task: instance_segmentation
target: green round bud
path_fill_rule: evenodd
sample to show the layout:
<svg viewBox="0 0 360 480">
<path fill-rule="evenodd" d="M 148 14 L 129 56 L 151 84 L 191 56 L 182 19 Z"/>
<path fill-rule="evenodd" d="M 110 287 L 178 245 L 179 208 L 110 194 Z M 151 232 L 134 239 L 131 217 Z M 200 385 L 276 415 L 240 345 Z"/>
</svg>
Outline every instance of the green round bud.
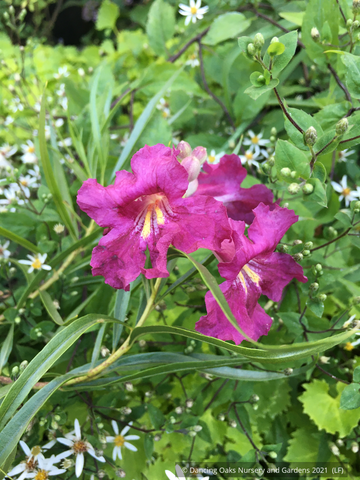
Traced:
<svg viewBox="0 0 360 480">
<path fill-rule="evenodd" d="M 288 251 L 288 246 L 286 245 L 280 245 L 279 247 L 279 251 L 283 253 L 287 253 Z"/>
<path fill-rule="evenodd" d="M 104 424 L 100 422 L 100 423 L 97 424 L 97 426 L 100 430 L 104 428 Z"/>
<path fill-rule="evenodd" d="M 21 323 L 21 317 L 17 316 L 18 317 L 15 317 L 14 321 L 17 325 Z"/>
<path fill-rule="evenodd" d="M 270 137 L 270 142 L 275 143 L 276 141 L 276 137 L 272 135 Z"/>
<path fill-rule="evenodd" d="M 292 374 L 293 372 L 293 368 L 286 368 L 284 371 L 284 375 L 288 376 Z"/>
<path fill-rule="evenodd" d="M 280 170 L 281 175 L 285 177 L 286 178 L 290 177 L 291 173 L 291 170 L 289 168 L 285 167 Z"/>
<path fill-rule="evenodd" d="M 305 256 L 310 256 L 311 254 L 310 250 L 304 249 L 302 253 L 304 257 Z"/>
<path fill-rule="evenodd" d="M 253 43 L 255 47 L 259 50 L 260 49 L 264 46 L 265 41 L 263 35 L 261 33 L 257 33 L 254 37 L 254 39 Z"/>
<path fill-rule="evenodd" d="M 270 156 L 267 161 L 267 162 L 270 166 L 274 166 L 275 164 L 275 160 L 274 156 Z"/>
<path fill-rule="evenodd" d="M 349 18 L 346 23 L 346 26 L 349 28 L 352 26 L 353 22 L 354 21 L 350 18 Z"/>
<path fill-rule="evenodd" d="M 302 190 L 305 195 L 307 195 L 311 194 L 314 190 L 314 188 L 312 184 L 308 183 L 303 186 Z"/>
<path fill-rule="evenodd" d="M 15 376 L 19 374 L 19 368 L 18 366 L 14 366 L 12 369 L 11 374 L 13 376 Z"/>
<path fill-rule="evenodd" d="M 28 365 L 28 361 L 27 360 L 23 360 L 25 361 L 21 362 L 20 367 L 20 371 L 23 372 Z"/>
<path fill-rule="evenodd" d="M 360 22 L 358 20 L 354 20 L 356 21 L 353 21 L 353 29 L 355 29 L 359 28 L 360 24 Z"/>
<path fill-rule="evenodd" d="M 249 402 L 252 403 L 257 403 L 260 399 L 260 397 L 256 394 L 254 394 L 250 397 Z"/>
<path fill-rule="evenodd" d="M 322 302 L 323 302 L 327 299 L 327 295 L 325 294 L 319 294 L 317 298 Z"/>
<path fill-rule="evenodd" d="M 302 240 L 298 239 L 294 240 L 293 243 L 294 247 L 296 245 L 301 245 L 303 243 Z"/>
<path fill-rule="evenodd" d="M 279 42 L 279 38 L 277 37 L 273 37 L 270 42 L 270 44 L 274 43 L 278 43 Z"/>
<path fill-rule="evenodd" d="M 257 50 L 254 44 L 253 43 L 249 43 L 247 47 L 247 53 L 251 56 L 252 56 L 256 55 L 257 51 Z"/>
<path fill-rule="evenodd" d="M 354 209 L 354 213 L 356 214 L 360 213 L 360 209 Z"/>
<path fill-rule="evenodd" d="M 342 135 L 347 131 L 349 124 L 347 118 L 342 118 L 344 119 L 339 120 L 336 125 L 336 135 Z"/>
<path fill-rule="evenodd" d="M 289 185 L 287 190 L 288 190 L 289 193 L 293 195 L 298 193 L 300 190 L 300 185 L 296 183 L 293 183 Z"/>
<path fill-rule="evenodd" d="M 322 271 L 322 265 L 319 263 L 315 265 L 315 270 L 318 272 Z"/>
<path fill-rule="evenodd" d="M 311 291 L 316 292 L 319 288 L 319 284 L 316 282 L 312 283 L 310 286 L 310 290 L 313 290 Z"/>
<path fill-rule="evenodd" d="M 9 18 L 9 13 L 8 12 L 4 12 L 3 17 L 5 21 L 8 21 L 10 17 Z"/>
<path fill-rule="evenodd" d="M 360 298 L 358 295 L 356 298 L 355 296 L 352 300 L 352 304 L 355 305 L 359 304 L 360 302 Z"/>
<path fill-rule="evenodd" d="M 335 238 L 336 237 L 338 233 L 336 229 L 334 229 L 331 225 L 328 229 L 328 233 L 331 238 Z"/>
<path fill-rule="evenodd" d="M 21 23 L 25 18 L 27 13 L 26 9 L 22 9 L 19 15 L 19 19 Z M 21 50 L 21 45 L 20 48 Z"/>
<path fill-rule="evenodd" d="M 222 413 L 220 413 L 217 418 L 218 418 L 219 421 L 224 421 L 225 419 L 225 415 Z"/>
<path fill-rule="evenodd" d="M 297 178 L 297 172 L 295 171 L 291 171 L 290 177 L 294 179 Z"/>
<path fill-rule="evenodd" d="M 270 453 L 268 454 L 270 458 L 275 459 L 277 458 L 277 453 L 274 451 L 270 451 L 272 452 L 268 452 Z"/>
<path fill-rule="evenodd" d="M 353 0 L 352 8 L 352 12 L 355 14 L 360 13 L 360 0 Z"/>
<path fill-rule="evenodd" d="M 320 40 L 320 34 L 319 30 L 315 27 L 314 26 L 311 30 L 311 36 L 314 41 L 317 42 Z"/>
<path fill-rule="evenodd" d="M 12 6 L 14 5 L 10 5 L 9 10 L 10 15 L 14 15 L 15 11 L 14 7 Z"/>
<path fill-rule="evenodd" d="M 304 134 L 304 141 L 306 145 L 312 146 L 316 143 L 317 137 L 317 133 L 316 129 L 312 126 L 308 128 Z"/>
<path fill-rule="evenodd" d="M 193 431 L 189 431 L 188 434 L 190 437 L 194 437 L 198 434 L 196 432 L 192 430 Z"/>
<path fill-rule="evenodd" d="M 307 249 L 312 249 L 313 247 L 313 243 L 312 241 L 308 241 L 310 242 L 306 242 L 304 245 L 304 248 Z"/>
<path fill-rule="evenodd" d="M 261 166 L 261 168 L 265 174 L 268 174 L 270 172 L 271 168 L 271 167 L 268 162 L 264 162 Z"/>
<path fill-rule="evenodd" d="M 265 84 L 265 77 L 263 75 L 259 75 L 257 79 L 258 82 L 263 84 L 264 82 Z"/>
<path fill-rule="evenodd" d="M 55 421 L 58 422 L 61 420 L 61 416 L 59 415 L 55 415 L 54 418 Z"/>
<path fill-rule="evenodd" d="M 360 201 L 357 201 L 353 203 L 354 210 L 355 209 L 360 210 Z"/>
<path fill-rule="evenodd" d="M 274 136 L 277 135 L 277 131 L 276 127 L 272 127 L 270 133 L 270 134 Z"/>
<path fill-rule="evenodd" d="M 301 253 L 296 253 L 298 254 L 294 254 L 293 257 L 295 261 L 299 261 L 303 260 L 303 254 Z"/>
</svg>

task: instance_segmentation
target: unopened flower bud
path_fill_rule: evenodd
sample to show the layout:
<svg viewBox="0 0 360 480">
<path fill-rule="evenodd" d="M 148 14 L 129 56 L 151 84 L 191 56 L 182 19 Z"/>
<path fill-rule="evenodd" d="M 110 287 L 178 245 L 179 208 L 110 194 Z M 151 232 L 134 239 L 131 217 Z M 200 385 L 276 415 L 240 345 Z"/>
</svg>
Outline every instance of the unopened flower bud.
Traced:
<svg viewBox="0 0 360 480">
<path fill-rule="evenodd" d="M 324 364 L 328 364 L 330 360 L 330 357 L 322 356 L 319 359 L 320 363 Z"/>
<path fill-rule="evenodd" d="M 54 420 L 57 422 L 59 422 L 61 420 L 61 416 L 57 414 L 57 415 L 54 416 Z"/>
<path fill-rule="evenodd" d="M 256 394 L 254 394 L 250 397 L 249 402 L 252 403 L 257 403 L 260 399 L 260 397 Z"/>
<path fill-rule="evenodd" d="M 161 435 L 157 434 L 154 436 L 154 441 L 158 442 L 159 441 L 161 440 Z"/>
<path fill-rule="evenodd" d="M 291 172 L 290 168 L 285 167 L 280 170 L 281 175 L 287 178 L 288 177 L 290 177 Z"/>
<path fill-rule="evenodd" d="M 218 418 L 219 421 L 224 421 L 225 419 L 225 415 L 222 413 L 220 413 L 217 418 Z"/>
<path fill-rule="evenodd" d="M 263 35 L 261 33 L 257 33 L 254 37 L 254 41 L 253 42 L 256 49 L 261 50 L 265 42 Z"/>
<path fill-rule="evenodd" d="M 336 135 L 342 135 L 347 131 L 349 124 L 347 118 L 342 118 L 344 119 L 339 120 L 336 125 Z"/>
<path fill-rule="evenodd" d="M 316 282 L 312 283 L 310 286 L 310 290 L 313 290 L 311 291 L 316 292 L 319 288 L 319 284 Z"/>
<path fill-rule="evenodd" d="M 197 434 L 198 433 L 192 430 L 188 432 L 188 435 L 191 437 L 195 437 Z"/>
<path fill-rule="evenodd" d="M 270 42 L 270 44 L 274 43 L 278 43 L 279 42 L 279 38 L 275 36 L 275 37 L 272 38 Z"/>
<path fill-rule="evenodd" d="M 187 399 L 186 402 L 186 407 L 188 408 L 192 408 L 194 403 L 195 402 L 191 399 Z"/>
<path fill-rule="evenodd" d="M 185 158 L 181 161 L 181 165 L 185 168 L 188 174 L 188 181 L 191 182 L 197 178 L 199 174 L 201 169 L 201 165 L 199 160 L 195 157 L 192 155 Z"/>
<path fill-rule="evenodd" d="M 334 229 L 331 225 L 328 229 L 328 233 L 331 238 L 335 238 L 336 237 L 338 233 L 336 229 Z"/>
<path fill-rule="evenodd" d="M 274 451 L 270 451 L 272 452 L 269 452 L 268 456 L 273 459 L 276 459 L 277 457 L 277 453 Z"/>
<path fill-rule="evenodd" d="M 293 183 L 289 185 L 287 189 L 289 193 L 293 195 L 298 193 L 300 190 L 300 185 L 296 183 Z"/>
<path fill-rule="evenodd" d="M 280 245 L 279 247 L 279 251 L 283 253 L 287 253 L 289 249 L 287 245 Z"/>
<path fill-rule="evenodd" d="M 105 477 L 106 476 L 106 472 L 103 470 L 98 470 L 97 475 L 98 478 L 101 479 Z"/>
<path fill-rule="evenodd" d="M 290 177 L 294 179 L 298 177 L 298 175 L 296 171 L 291 171 L 290 176 Z"/>
<path fill-rule="evenodd" d="M 352 28 L 351 27 L 353 23 L 353 20 L 350 18 L 349 18 L 346 23 L 346 25 L 348 28 Z"/>
<path fill-rule="evenodd" d="M 230 420 L 229 422 L 229 426 L 232 428 L 237 428 L 237 422 L 234 420 Z"/>
<path fill-rule="evenodd" d="M 274 156 L 270 156 L 267 161 L 267 162 L 271 167 L 275 165 L 275 160 Z"/>
<path fill-rule="evenodd" d="M 276 137 L 272 135 L 271 135 L 269 140 L 271 141 L 269 142 L 275 143 L 276 139 Z"/>
<path fill-rule="evenodd" d="M 20 372 L 23 372 L 28 365 L 28 362 L 29 361 L 25 360 L 21 362 L 20 367 Z"/>
<path fill-rule="evenodd" d="M 193 150 L 192 154 L 200 163 L 201 166 L 206 160 L 207 158 L 207 151 L 205 147 L 199 146 Z"/>
<path fill-rule="evenodd" d="M 119 468 L 115 470 L 115 476 L 121 478 L 125 478 L 126 474 L 124 470 L 121 468 Z"/>
<path fill-rule="evenodd" d="M 320 35 L 319 30 L 315 27 L 314 26 L 311 30 L 311 36 L 314 41 L 317 42 L 320 40 Z"/>
<path fill-rule="evenodd" d="M 11 376 L 17 376 L 19 372 L 19 368 L 18 366 L 14 366 L 11 371 Z"/>
<path fill-rule="evenodd" d="M 336 440 L 336 444 L 340 447 L 344 446 L 344 442 L 343 440 L 339 438 L 339 439 Z"/>
<path fill-rule="evenodd" d="M 303 187 L 302 189 L 303 193 L 307 195 L 311 194 L 314 190 L 314 188 L 312 184 L 308 183 L 306 183 Z"/>
<path fill-rule="evenodd" d="M 360 24 L 360 22 L 358 20 L 354 20 L 356 21 L 353 21 L 353 26 L 352 24 L 353 30 L 354 30 L 358 28 L 359 28 Z"/>
<path fill-rule="evenodd" d="M 276 134 L 277 136 L 277 131 L 276 127 L 272 127 L 270 133 L 270 134 L 275 136 Z"/>
<path fill-rule="evenodd" d="M 304 245 L 305 250 L 306 249 L 310 249 L 310 251 L 313 247 L 313 242 L 309 241 L 310 242 L 306 242 Z"/>
<path fill-rule="evenodd" d="M 359 450 L 359 444 L 356 442 L 352 442 L 351 447 L 351 449 L 353 453 L 357 453 Z"/>
<path fill-rule="evenodd" d="M 353 203 L 354 210 L 355 209 L 360 210 L 360 201 L 357 201 Z"/>
<path fill-rule="evenodd" d="M 17 316 L 18 317 L 15 317 L 14 321 L 17 325 L 21 323 L 21 317 Z"/>
<path fill-rule="evenodd" d="M 51 424 L 51 428 L 54 430 L 57 430 L 59 426 L 57 421 L 53 420 L 52 420 Z"/>
<path fill-rule="evenodd" d="M 198 425 L 196 425 L 193 427 L 193 431 L 198 432 L 200 432 L 202 430 L 202 426 Z"/>
<path fill-rule="evenodd" d="M 306 145 L 312 146 L 316 143 L 317 137 L 317 133 L 316 129 L 312 126 L 308 128 L 304 134 L 304 141 Z"/>
<path fill-rule="evenodd" d="M 284 371 L 284 375 L 289 376 L 293 373 L 293 369 L 291 368 L 286 368 Z"/>
<path fill-rule="evenodd" d="M 352 8 L 352 12 L 355 14 L 360 13 L 360 0 L 353 0 Z"/>
<path fill-rule="evenodd" d="M 355 296 L 352 300 L 352 304 L 355 305 L 359 304 L 360 302 L 360 298 L 358 295 L 356 298 Z"/>
<path fill-rule="evenodd" d="M 180 141 L 178 145 L 177 146 L 177 150 L 179 150 L 178 159 L 181 160 L 191 155 L 192 153 L 192 149 L 189 143 L 188 143 L 184 141 Z"/>
<path fill-rule="evenodd" d="M 305 256 L 310 256 L 311 254 L 310 250 L 304 249 L 302 253 L 304 257 Z"/>
<path fill-rule="evenodd" d="M 334 444 L 329 445 L 330 449 L 333 454 L 333 455 L 337 456 L 341 455 L 340 454 L 339 448 Z"/>
<path fill-rule="evenodd" d="M 15 11 L 14 7 L 12 6 L 14 5 L 10 5 L 9 7 L 9 11 L 10 15 L 14 15 Z"/>
<path fill-rule="evenodd" d="M 271 168 L 271 167 L 268 162 L 266 162 L 261 165 L 261 167 L 262 171 L 266 174 L 270 172 Z"/>
<path fill-rule="evenodd" d="M 4 12 L 3 17 L 4 20 L 7 21 L 8 21 L 10 17 L 9 18 L 9 13 L 8 12 Z"/>
<path fill-rule="evenodd" d="M 22 9 L 19 15 L 19 19 L 21 23 L 25 18 L 27 13 L 26 9 Z M 23 51 L 24 49 L 24 47 L 22 46 L 20 46 L 20 50 Z"/>
<path fill-rule="evenodd" d="M 299 245 L 303 243 L 302 240 L 298 239 L 294 240 L 293 243 L 294 247 L 295 245 Z"/>
<path fill-rule="evenodd" d="M 317 272 L 323 271 L 322 270 L 322 265 L 320 264 L 316 264 L 315 268 Z"/>
<path fill-rule="evenodd" d="M 133 384 L 130 382 L 125 382 L 124 385 L 126 390 L 130 392 L 134 390 Z"/>
<path fill-rule="evenodd" d="M 253 43 L 249 43 L 247 47 L 247 53 L 251 56 L 252 56 L 256 55 L 257 51 L 257 50 L 254 44 Z"/>
<path fill-rule="evenodd" d="M 110 354 L 110 351 L 106 346 L 102 345 L 100 351 L 102 357 L 104 358 Z"/>
<path fill-rule="evenodd" d="M 327 299 L 327 295 L 325 294 L 319 294 L 317 298 L 322 302 L 323 302 Z"/>
<path fill-rule="evenodd" d="M 175 408 L 175 413 L 179 415 L 183 413 L 183 408 L 179 406 Z"/>
</svg>

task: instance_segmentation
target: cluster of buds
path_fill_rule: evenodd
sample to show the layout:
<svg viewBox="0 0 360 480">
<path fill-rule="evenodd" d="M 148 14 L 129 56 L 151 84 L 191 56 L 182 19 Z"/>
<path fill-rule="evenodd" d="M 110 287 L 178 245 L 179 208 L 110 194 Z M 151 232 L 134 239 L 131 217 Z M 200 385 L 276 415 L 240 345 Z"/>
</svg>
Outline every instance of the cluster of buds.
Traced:
<svg viewBox="0 0 360 480">
<path fill-rule="evenodd" d="M 311 255 L 311 250 L 313 247 L 313 242 L 309 241 L 309 242 L 304 243 L 300 240 L 296 240 L 293 242 L 293 246 L 292 248 L 294 253 L 293 256 L 294 260 L 299 261 L 303 260 L 304 257 L 310 257 Z M 285 245 L 282 249 L 288 251 L 288 250 Z"/>
<path fill-rule="evenodd" d="M 257 33 L 254 37 L 254 38 L 253 42 L 248 44 L 247 49 L 247 51 L 248 55 L 252 56 L 252 57 L 256 55 L 261 52 L 262 48 L 264 45 L 265 41 L 263 36 L 261 33 Z"/>
<path fill-rule="evenodd" d="M 202 430 L 202 426 L 198 425 L 194 425 L 196 426 L 189 427 L 189 433 L 188 431 L 189 436 L 194 437 L 198 434 L 197 433 L 201 431 Z"/>
<path fill-rule="evenodd" d="M 357 15 L 359 12 L 360 14 L 360 0 L 354 0 L 352 6 L 352 13 L 353 11 L 354 15 Z"/>
<path fill-rule="evenodd" d="M 181 164 L 186 170 L 188 174 L 189 187 L 185 195 L 187 197 L 193 194 L 196 190 L 198 186 L 198 182 L 197 179 L 200 173 L 201 167 L 206 160 L 207 156 L 207 152 L 205 147 L 198 146 L 193 151 L 189 143 L 184 141 L 180 141 L 177 147 L 179 151 L 178 157 L 177 157 Z"/>
</svg>

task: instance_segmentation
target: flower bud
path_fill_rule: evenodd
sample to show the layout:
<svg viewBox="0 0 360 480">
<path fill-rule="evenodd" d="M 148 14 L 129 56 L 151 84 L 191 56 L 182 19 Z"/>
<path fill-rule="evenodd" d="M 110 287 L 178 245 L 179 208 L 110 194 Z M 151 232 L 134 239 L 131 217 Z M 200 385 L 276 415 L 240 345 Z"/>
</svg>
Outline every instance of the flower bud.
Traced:
<svg viewBox="0 0 360 480">
<path fill-rule="evenodd" d="M 9 11 L 10 15 L 14 15 L 15 11 L 14 7 L 12 6 L 14 5 L 10 5 L 9 7 Z"/>
<path fill-rule="evenodd" d="M 188 432 L 188 435 L 191 437 L 195 437 L 197 434 L 198 433 L 192 430 Z"/>
<path fill-rule="evenodd" d="M 249 43 L 247 47 L 247 53 L 251 56 L 252 56 L 256 55 L 257 51 L 257 50 L 254 44 L 253 43 Z"/>
<path fill-rule="evenodd" d="M 294 240 L 293 243 L 294 247 L 295 245 L 299 245 L 303 243 L 302 240 L 298 239 Z"/>
<path fill-rule="evenodd" d="M 4 12 L 3 17 L 4 20 L 7 21 L 8 21 L 10 17 L 9 18 L 9 13 L 8 12 Z"/>
<path fill-rule="evenodd" d="M 15 317 L 14 321 L 17 325 L 21 323 L 21 317 L 17 316 L 18 317 Z"/>
<path fill-rule="evenodd" d="M 207 151 L 205 147 L 199 146 L 193 150 L 192 154 L 200 163 L 201 166 L 206 160 L 207 158 Z"/>
<path fill-rule="evenodd" d="M 266 174 L 270 173 L 271 167 L 268 162 L 266 162 L 261 165 L 261 167 L 262 171 Z"/>
<path fill-rule="evenodd" d="M 199 174 L 201 169 L 201 165 L 198 159 L 192 155 L 187 157 L 181 161 L 181 165 L 185 168 L 188 174 L 188 181 L 191 182 L 194 180 L 196 180 Z"/>
<path fill-rule="evenodd" d="M 97 475 L 99 479 L 101 479 L 105 477 L 106 476 L 106 472 L 103 470 L 98 470 Z"/>
<path fill-rule="evenodd" d="M 14 366 L 12 369 L 11 374 L 11 376 L 17 376 L 19 372 L 19 368 L 18 366 Z"/>
<path fill-rule="evenodd" d="M 320 264 L 316 264 L 315 269 L 317 272 L 323 271 L 322 270 L 322 265 Z"/>
<path fill-rule="evenodd" d="M 126 390 L 130 392 L 133 391 L 134 388 L 132 383 L 130 382 L 125 382 L 124 385 Z"/>
<path fill-rule="evenodd" d="M 125 478 L 126 474 L 126 472 L 121 468 L 119 468 L 115 470 L 115 476 L 121 478 Z"/>
<path fill-rule="evenodd" d="M 261 33 L 257 33 L 254 37 L 254 39 L 253 43 L 256 49 L 261 50 L 261 49 L 264 45 L 265 42 L 264 39 L 263 35 Z"/>
<path fill-rule="evenodd" d="M 22 373 L 28 365 L 28 361 L 26 360 L 25 360 L 21 362 L 20 367 L 20 373 Z"/>
<path fill-rule="evenodd" d="M 287 190 L 288 190 L 289 193 L 293 195 L 298 193 L 300 190 L 300 185 L 296 183 L 293 183 L 289 185 Z"/>
<path fill-rule="evenodd" d="M 322 356 L 319 359 L 320 363 L 324 364 L 328 364 L 330 360 L 330 357 Z"/>
<path fill-rule="evenodd" d="M 274 136 L 277 135 L 277 131 L 276 127 L 272 127 L 270 133 L 270 134 Z"/>
<path fill-rule="evenodd" d="M 181 160 L 191 155 L 192 153 L 192 149 L 189 143 L 188 143 L 184 141 L 180 141 L 178 145 L 177 146 L 177 150 L 179 150 L 178 159 Z"/>
<path fill-rule="evenodd" d="M 275 143 L 276 139 L 276 137 L 272 135 L 270 137 L 270 142 Z"/>
<path fill-rule="evenodd" d="M 192 408 L 194 403 L 195 402 L 191 399 L 187 399 L 186 402 L 186 407 L 188 408 Z"/>
<path fill-rule="evenodd" d="M 267 162 L 271 167 L 275 165 L 275 160 L 274 156 L 270 156 L 267 161 Z"/>
<path fill-rule="evenodd" d="M 284 375 L 289 376 L 293 373 L 293 369 L 291 368 L 286 368 L 284 371 Z"/>
<path fill-rule="evenodd" d="M 310 256 L 311 254 L 310 250 L 304 249 L 302 253 L 304 257 L 305 256 Z"/>
<path fill-rule="evenodd" d="M 352 442 L 351 447 L 351 449 L 353 453 L 357 453 L 359 450 L 359 444 L 356 442 Z"/>
<path fill-rule="evenodd" d="M 303 186 L 302 190 L 305 195 L 307 195 L 311 194 L 314 190 L 314 188 L 312 184 L 308 183 L 307 183 Z"/>
<path fill-rule="evenodd" d="M 310 251 L 313 247 L 313 243 L 312 241 L 308 241 L 310 242 L 306 242 L 304 245 L 305 250 L 306 249 L 310 249 Z"/>
<path fill-rule="evenodd" d="M 298 176 L 296 171 L 291 171 L 290 177 L 294 179 Z"/>
<path fill-rule="evenodd" d="M 270 458 L 275 459 L 277 458 L 277 453 L 274 451 L 270 451 L 272 452 L 268 452 L 270 453 L 268 454 Z"/>
<path fill-rule="evenodd" d="M 360 22 L 358 20 L 354 20 L 356 21 L 353 21 L 353 26 L 352 24 L 353 29 L 355 29 L 359 28 L 360 24 Z"/>
<path fill-rule="evenodd" d="M 360 0 L 354 0 L 352 6 L 352 11 L 355 15 L 356 14 L 360 12 Z"/>
<path fill-rule="evenodd" d="M 272 38 L 270 42 L 270 44 L 274 43 L 278 43 L 279 42 L 279 38 L 275 36 L 275 37 Z"/>
<path fill-rule="evenodd" d="M 319 294 L 317 298 L 322 302 L 323 302 L 327 299 L 327 295 L 325 294 Z"/>
<path fill-rule="evenodd" d="M 169 420 L 171 424 L 175 424 L 176 422 L 176 418 L 174 416 L 170 416 Z"/>
<path fill-rule="evenodd" d="M 193 431 L 198 432 L 200 432 L 202 430 L 202 426 L 198 425 L 196 425 L 193 427 Z"/>
<path fill-rule="evenodd" d="M 316 129 L 312 126 L 308 128 L 304 134 L 304 141 L 306 145 L 312 146 L 316 143 L 317 137 L 317 133 Z"/>
<path fill-rule="evenodd" d="M 100 352 L 102 357 L 104 358 L 110 354 L 110 350 L 105 346 L 103 346 L 105 345 L 101 346 Z"/>
<path fill-rule="evenodd" d="M 252 403 L 257 403 L 260 399 L 260 397 L 256 394 L 254 394 L 250 397 L 249 402 Z"/>
<path fill-rule="evenodd" d="M 303 254 L 301 253 L 297 253 L 293 255 L 294 260 L 298 262 L 302 260 L 303 260 Z"/>
<path fill-rule="evenodd" d="M 289 168 L 285 167 L 280 170 L 281 175 L 287 178 L 288 177 L 290 177 L 291 171 Z"/>
<path fill-rule="evenodd" d="M 287 253 L 288 251 L 288 246 L 286 245 L 280 245 L 279 247 L 279 251 L 283 253 Z"/>
<path fill-rule="evenodd" d="M 219 421 L 224 421 L 225 419 L 225 415 L 222 413 L 220 413 L 217 418 L 218 418 Z"/>
<path fill-rule="evenodd" d="M 180 406 L 179 406 L 175 408 L 175 413 L 179 415 L 183 413 L 183 408 Z"/>
<path fill-rule="evenodd" d="M 311 36 L 314 41 L 317 42 L 320 40 L 320 35 L 319 30 L 315 27 L 314 26 L 311 30 Z"/>
<path fill-rule="evenodd" d="M 360 302 L 360 298 L 358 295 L 356 298 L 355 296 L 352 300 L 352 304 L 355 305 L 359 304 Z"/>
<path fill-rule="evenodd" d="M 229 422 L 229 426 L 232 428 L 237 428 L 237 422 L 234 420 L 230 420 Z"/>
<path fill-rule="evenodd" d="M 316 282 L 312 283 L 310 286 L 310 290 L 314 292 L 316 292 L 319 288 L 319 284 Z"/>
<path fill-rule="evenodd" d="M 344 446 L 344 441 L 341 439 L 337 439 L 336 442 L 337 446 L 340 447 Z"/>
<path fill-rule="evenodd" d="M 339 120 L 336 125 L 336 135 L 342 135 L 347 131 L 349 124 L 347 118 L 342 118 L 344 119 Z"/>
<path fill-rule="evenodd" d="M 19 15 L 19 19 L 22 23 L 25 18 L 27 13 L 26 9 L 22 9 Z M 24 48 L 23 46 L 20 46 L 20 48 L 21 51 L 24 51 L 22 50 L 21 49 L 25 49 Z"/>
<path fill-rule="evenodd" d="M 353 203 L 354 210 L 355 209 L 360 210 L 360 201 L 357 201 Z"/>
<path fill-rule="evenodd" d="M 346 25 L 348 28 L 352 28 L 351 27 L 353 23 L 353 20 L 350 18 L 349 18 L 346 23 Z"/>
<path fill-rule="evenodd" d="M 338 456 L 340 455 L 340 452 L 338 447 L 334 444 L 330 444 L 330 446 L 329 447 L 333 455 Z"/>
</svg>

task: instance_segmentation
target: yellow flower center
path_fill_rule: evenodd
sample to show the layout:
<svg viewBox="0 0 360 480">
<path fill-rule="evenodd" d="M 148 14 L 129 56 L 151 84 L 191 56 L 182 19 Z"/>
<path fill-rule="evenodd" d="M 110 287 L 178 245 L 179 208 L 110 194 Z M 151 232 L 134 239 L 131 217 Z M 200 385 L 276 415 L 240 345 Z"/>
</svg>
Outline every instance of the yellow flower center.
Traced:
<svg viewBox="0 0 360 480">
<path fill-rule="evenodd" d="M 197 13 L 197 8 L 195 7 L 191 7 L 191 14 L 194 15 Z"/>
<path fill-rule="evenodd" d="M 76 455 L 77 454 L 87 452 L 88 448 L 85 442 L 81 440 L 79 440 L 73 443 L 72 449 Z"/>
<path fill-rule="evenodd" d="M 351 189 L 347 187 L 348 188 L 344 188 L 342 192 L 345 197 L 349 195 L 350 195 L 351 191 Z"/>
<path fill-rule="evenodd" d="M 125 438 L 123 436 L 119 435 L 117 436 L 116 436 L 114 440 L 114 444 L 118 447 L 122 447 L 123 446 L 125 442 Z"/>
<path fill-rule="evenodd" d="M 35 480 L 47 480 L 48 476 L 48 473 L 44 470 L 39 470 L 35 476 Z"/>
<path fill-rule="evenodd" d="M 245 153 L 245 156 L 247 160 L 252 160 L 253 156 L 254 155 L 250 152 L 246 152 L 248 153 Z"/>
<path fill-rule="evenodd" d="M 31 453 L 34 456 L 38 456 L 41 452 L 41 448 L 40 446 L 36 446 L 32 448 Z"/>
<path fill-rule="evenodd" d="M 31 265 L 34 269 L 41 269 L 42 264 L 41 261 L 37 258 L 36 258 Z"/>
<path fill-rule="evenodd" d="M 256 136 L 253 136 L 251 140 L 253 144 L 258 144 L 259 140 L 260 139 Z"/>
<path fill-rule="evenodd" d="M 241 270 L 238 275 L 238 277 L 240 280 L 244 288 L 246 293 L 247 293 L 247 280 L 250 281 L 256 285 L 259 286 L 260 279 L 259 275 L 252 270 L 248 265 L 245 265 Z"/>
<path fill-rule="evenodd" d="M 35 152 L 35 148 L 33 146 L 29 146 L 27 150 L 29 154 L 30 153 L 34 153 Z"/>
<path fill-rule="evenodd" d="M 352 351 L 354 348 L 354 346 L 349 342 L 347 342 L 344 347 L 344 349 L 348 351 Z"/>
<path fill-rule="evenodd" d="M 20 181 L 21 185 L 25 186 L 29 185 L 28 184 L 27 180 L 24 179 Z"/>
<path fill-rule="evenodd" d="M 212 163 L 216 160 L 215 156 L 211 155 L 209 155 L 208 158 L 209 162 Z"/>
<path fill-rule="evenodd" d="M 157 234 L 159 233 L 159 226 L 165 224 L 166 215 L 173 215 L 171 208 L 165 195 L 161 193 L 140 197 L 136 200 L 143 204 L 135 221 L 136 225 L 136 231 L 141 231 L 141 237 L 146 240 L 152 233 Z"/>
<path fill-rule="evenodd" d="M 162 114 L 163 117 L 166 118 L 169 116 L 167 111 L 164 110 Z"/>
</svg>

